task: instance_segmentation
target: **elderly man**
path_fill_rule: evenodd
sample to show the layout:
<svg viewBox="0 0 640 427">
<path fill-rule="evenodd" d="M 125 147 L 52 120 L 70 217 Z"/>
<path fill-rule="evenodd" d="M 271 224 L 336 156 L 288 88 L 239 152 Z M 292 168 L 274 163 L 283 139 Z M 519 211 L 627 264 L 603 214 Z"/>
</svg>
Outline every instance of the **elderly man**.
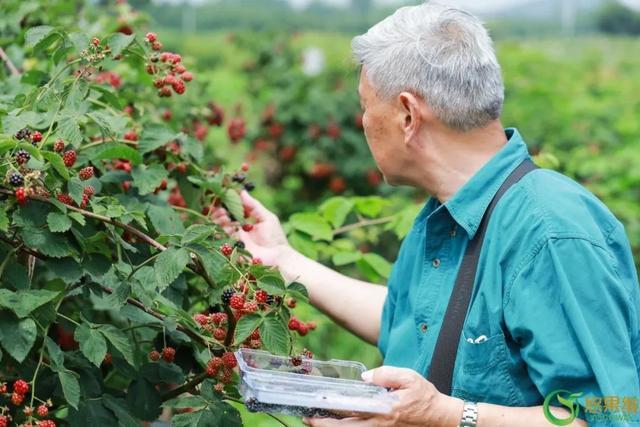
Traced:
<svg viewBox="0 0 640 427">
<path fill-rule="evenodd" d="M 401 8 L 352 42 L 354 54 L 361 67 L 359 88 L 365 135 L 375 161 L 389 184 L 418 187 L 431 195 L 402 245 L 387 288 L 348 278 L 301 255 L 289 246 L 277 217 L 244 192 L 242 198 L 259 223 L 251 232 L 237 231 L 251 253 L 279 268 L 288 279 L 302 281 L 309 290 L 311 302 L 349 330 L 381 349 L 385 366 L 367 372 L 364 379 L 392 389 L 399 399 L 392 414 L 364 419 L 305 419 L 310 425 L 495 426 L 585 425 L 585 410 L 606 410 L 602 402 L 615 396 L 620 411 L 624 401 L 632 411 L 640 396 L 640 293 L 633 259 L 623 226 L 593 194 L 569 178 L 549 170 L 533 169 L 526 145 L 516 129 L 504 129 L 499 119 L 503 102 L 503 81 L 489 35 L 477 18 L 454 8 L 428 4 Z M 230 220 L 223 210 L 214 213 L 222 225 Z M 557 394 L 563 395 L 565 408 L 558 405 Z"/>
</svg>

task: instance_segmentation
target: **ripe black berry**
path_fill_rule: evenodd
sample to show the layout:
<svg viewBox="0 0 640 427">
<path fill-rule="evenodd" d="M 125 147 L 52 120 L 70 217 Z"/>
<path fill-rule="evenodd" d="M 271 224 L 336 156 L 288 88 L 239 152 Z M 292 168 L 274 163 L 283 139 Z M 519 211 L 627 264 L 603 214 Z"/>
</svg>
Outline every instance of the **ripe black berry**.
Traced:
<svg viewBox="0 0 640 427">
<path fill-rule="evenodd" d="M 23 128 L 16 133 L 15 137 L 19 140 L 30 138 L 31 134 L 31 131 L 27 128 Z"/>
<path fill-rule="evenodd" d="M 231 298 L 235 293 L 235 291 L 234 290 L 230 288 L 226 288 L 222 293 L 221 299 L 223 303 L 223 304 L 228 305 L 230 302 Z"/>
<path fill-rule="evenodd" d="M 249 192 L 253 191 L 255 188 L 255 184 L 254 184 L 250 182 L 246 182 L 244 185 L 245 190 Z"/>
<path fill-rule="evenodd" d="M 27 163 L 30 159 L 30 155 L 26 150 L 22 149 L 16 153 L 16 162 L 21 165 Z"/>
<path fill-rule="evenodd" d="M 16 172 L 12 172 L 10 176 L 9 181 L 12 186 L 17 187 L 22 185 L 24 181 L 22 175 Z"/>
<path fill-rule="evenodd" d="M 246 178 L 245 174 L 241 173 L 238 173 L 233 175 L 232 180 L 234 182 L 240 183 L 244 182 Z"/>
<path fill-rule="evenodd" d="M 244 249 L 245 247 L 245 246 L 244 242 L 240 241 L 236 241 L 238 242 L 235 242 L 234 247 L 240 249 Z"/>
</svg>

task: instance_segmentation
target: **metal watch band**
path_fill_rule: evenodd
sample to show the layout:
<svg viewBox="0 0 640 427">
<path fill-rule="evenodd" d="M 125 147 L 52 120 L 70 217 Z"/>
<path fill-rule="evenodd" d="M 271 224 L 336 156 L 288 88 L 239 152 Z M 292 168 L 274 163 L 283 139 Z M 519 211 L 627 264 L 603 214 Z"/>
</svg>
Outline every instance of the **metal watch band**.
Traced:
<svg viewBox="0 0 640 427">
<path fill-rule="evenodd" d="M 478 411 L 476 403 L 468 401 L 464 401 L 463 411 L 459 426 L 460 427 L 476 427 L 478 415 Z"/>
</svg>

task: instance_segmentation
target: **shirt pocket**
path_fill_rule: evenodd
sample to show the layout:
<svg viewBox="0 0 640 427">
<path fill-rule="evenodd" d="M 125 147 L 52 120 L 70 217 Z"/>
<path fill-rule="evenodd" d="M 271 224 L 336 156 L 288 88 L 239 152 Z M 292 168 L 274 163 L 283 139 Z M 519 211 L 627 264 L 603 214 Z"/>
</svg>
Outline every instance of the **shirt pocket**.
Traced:
<svg viewBox="0 0 640 427">
<path fill-rule="evenodd" d="M 459 348 L 460 364 L 459 380 L 456 388 L 458 395 L 467 399 L 482 402 L 513 406 L 518 405 L 518 395 L 512 379 L 508 369 L 507 349 L 504 335 L 500 332 L 487 338 L 488 339 L 472 343 L 467 341 L 468 336 L 463 333 Z"/>
</svg>

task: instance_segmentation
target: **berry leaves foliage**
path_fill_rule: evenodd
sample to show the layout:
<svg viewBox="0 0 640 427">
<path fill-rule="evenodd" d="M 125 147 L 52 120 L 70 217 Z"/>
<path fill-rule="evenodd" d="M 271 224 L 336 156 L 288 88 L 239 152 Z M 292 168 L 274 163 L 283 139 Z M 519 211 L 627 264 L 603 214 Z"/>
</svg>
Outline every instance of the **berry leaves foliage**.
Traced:
<svg viewBox="0 0 640 427">
<path fill-rule="evenodd" d="M 44 11 L 21 6 L 18 0 L 6 1 L 13 23 L 7 25 L 0 80 L 0 424 L 41 426 L 134 425 L 157 419 L 165 407 L 171 410 L 173 425 L 242 425 L 238 411 L 226 401 L 238 399 L 236 349 L 246 347 L 293 355 L 295 332 L 288 329 L 291 297 L 308 298 L 302 284 L 285 282 L 280 273 L 252 256 L 234 237 L 212 222 L 209 212 L 224 206 L 236 220 L 232 227 L 250 232 L 253 218 L 245 218 L 239 192 L 250 188 L 247 165 L 228 166 L 198 138 L 197 111 L 210 109 L 211 100 L 202 101 L 203 86 L 189 61 L 163 48 L 161 35 L 136 27 L 146 20 L 121 18 L 140 16 L 122 1 L 112 6 L 114 15 L 87 29 L 76 26 L 93 21 L 89 5 L 86 19 L 69 16 L 64 7 Z M 221 126 L 224 115 L 219 111 L 215 119 Z"/>
</svg>

